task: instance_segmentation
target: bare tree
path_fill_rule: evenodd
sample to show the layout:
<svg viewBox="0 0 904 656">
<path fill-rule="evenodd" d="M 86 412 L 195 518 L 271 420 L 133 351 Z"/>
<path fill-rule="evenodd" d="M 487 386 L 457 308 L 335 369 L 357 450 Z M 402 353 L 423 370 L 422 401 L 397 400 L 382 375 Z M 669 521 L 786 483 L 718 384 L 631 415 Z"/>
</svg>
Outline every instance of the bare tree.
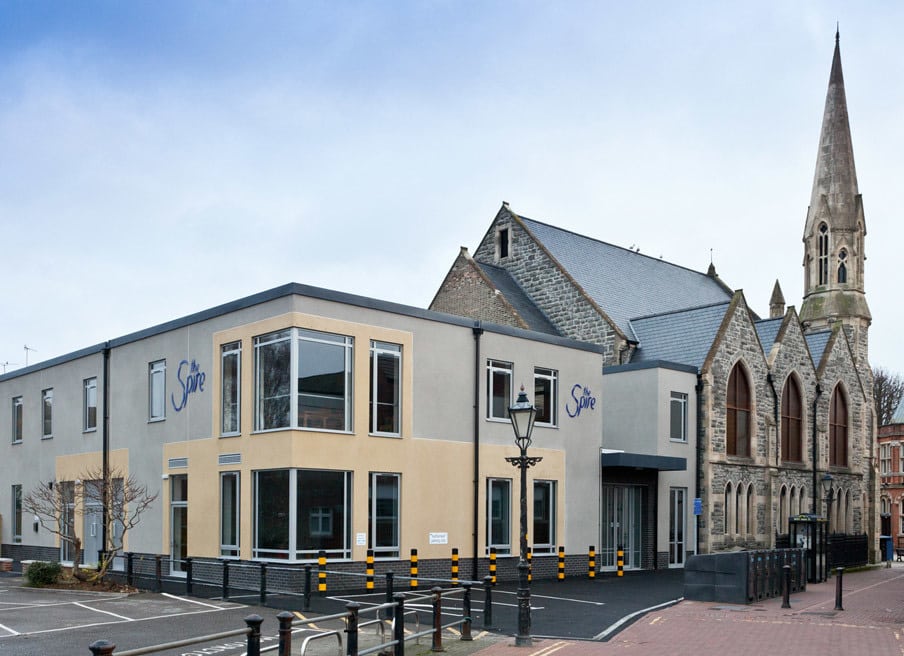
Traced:
<svg viewBox="0 0 904 656">
<path fill-rule="evenodd" d="M 71 545 L 73 550 L 73 575 L 90 580 L 102 580 L 112 564 L 116 553 L 122 551 L 126 534 L 139 523 L 141 517 L 157 498 L 158 494 L 149 492 L 147 485 L 141 483 L 131 476 L 124 477 L 118 469 L 110 469 L 105 477 L 102 466 L 84 470 L 79 476 L 80 485 L 75 485 L 71 482 L 53 482 L 42 484 L 29 492 L 23 500 L 23 508 L 37 517 L 41 526 Z M 106 509 L 104 514 L 106 542 L 102 551 L 96 572 L 87 577 L 81 577 L 78 567 L 83 543 L 74 530 L 76 516 L 84 516 L 87 507 Z"/>
<path fill-rule="evenodd" d="M 874 398 L 877 421 L 879 426 L 890 424 L 895 412 L 904 396 L 904 379 L 899 375 L 893 373 L 882 367 L 873 368 L 874 385 Z"/>
</svg>

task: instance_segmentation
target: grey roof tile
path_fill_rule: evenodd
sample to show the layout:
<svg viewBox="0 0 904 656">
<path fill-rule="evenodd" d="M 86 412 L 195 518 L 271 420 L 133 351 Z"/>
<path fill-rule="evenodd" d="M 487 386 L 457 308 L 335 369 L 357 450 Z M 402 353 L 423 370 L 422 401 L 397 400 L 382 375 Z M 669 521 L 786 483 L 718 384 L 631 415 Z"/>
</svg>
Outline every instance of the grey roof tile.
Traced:
<svg viewBox="0 0 904 656">
<path fill-rule="evenodd" d="M 533 302 L 530 298 L 506 270 L 496 266 L 480 262 L 475 262 L 529 326 L 531 330 L 557 336 L 561 336 L 559 332 L 546 316 Z"/>
<path fill-rule="evenodd" d="M 632 361 L 639 362 L 660 360 L 689 365 L 700 370 L 706 357 L 714 342 L 717 333 L 729 305 L 729 301 L 711 305 L 632 319 L 630 324 L 640 343 Z"/>
<path fill-rule="evenodd" d="M 825 353 L 825 349 L 831 335 L 831 330 L 827 330 L 806 334 L 805 339 L 813 360 L 815 367 L 819 367 Z"/>
<path fill-rule="evenodd" d="M 766 319 L 755 322 L 755 327 L 762 347 L 765 354 L 768 354 L 774 343 L 783 321 L 783 317 L 771 319 Z"/>
<path fill-rule="evenodd" d="M 626 335 L 630 335 L 630 318 L 655 314 L 729 301 L 732 294 L 716 280 L 702 273 L 530 219 L 521 217 L 527 227 L 568 273 L 607 314 Z"/>
</svg>

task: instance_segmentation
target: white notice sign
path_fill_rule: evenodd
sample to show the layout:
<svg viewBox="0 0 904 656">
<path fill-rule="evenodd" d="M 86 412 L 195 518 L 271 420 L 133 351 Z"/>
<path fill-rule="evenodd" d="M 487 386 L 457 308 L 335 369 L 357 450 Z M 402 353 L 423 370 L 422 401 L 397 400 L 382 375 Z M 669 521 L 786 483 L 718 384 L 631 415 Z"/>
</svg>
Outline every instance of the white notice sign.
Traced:
<svg viewBox="0 0 904 656">
<path fill-rule="evenodd" d="M 444 532 L 429 532 L 429 544 L 441 544 L 443 545 L 448 544 L 448 533 Z"/>
<path fill-rule="evenodd" d="M 367 542 L 366 533 L 356 533 L 356 546 L 366 546 Z"/>
</svg>

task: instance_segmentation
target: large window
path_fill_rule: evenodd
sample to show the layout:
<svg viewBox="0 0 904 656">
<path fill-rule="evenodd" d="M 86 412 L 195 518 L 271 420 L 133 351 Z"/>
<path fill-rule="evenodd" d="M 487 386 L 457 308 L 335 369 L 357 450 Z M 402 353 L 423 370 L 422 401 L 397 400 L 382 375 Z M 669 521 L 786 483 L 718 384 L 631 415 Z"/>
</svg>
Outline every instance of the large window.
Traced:
<svg viewBox="0 0 904 656">
<path fill-rule="evenodd" d="M 331 559 L 349 559 L 351 554 L 351 472 L 318 470 L 283 469 L 285 470 L 257 471 L 254 475 L 254 522 L 253 557 L 261 559 L 296 559 L 311 560 L 317 558 L 319 551 L 324 550 Z"/>
<path fill-rule="evenodd" d="M 540 425 L 557 426 L 557 371 L 544 368 L 534 368 L 534 402 L 537 412 L 535 422 Z"/>
<path fill-rule="evenodd" d="M 793 376 L 789 376 L 783 389 L 781 405 L 781 452 L 783 461 L 802 462 L 802 424 L 803 408 L 799 386 Z"/>
<path fill-rule="evenodd" d="M 490 478 L 488 482 L 487 499 L 487 516 L 488 520 L 487 533 L 487 549 L 495 547 L 498 554 L 511 554 L 511 480 Z"/>
<path fill-rule="evenodd" d="M 509 421 L 508 410 L 510 406 L 512 397 L 512 364 L 496 360 L 488 360 L 487 367 L 487 417 L 491 419 L 498 419 Z"/>
<path fill-rule="evenodd" d="M 165 378 L 166 364 L 164 360 L 149 363 L 149 420 L 154 421 L 165 419 Z"/>
<path fill-rule="evenodd" d="M 880 454 L 880 474 L 886 474 L 891 473 L 891 444 L 883 444 L 879 446 Z"/>
<path fill-rule="evenodd" d="M 556 481 L 548 481 L 536 480 L 533 486 L 533 529 L 531 536 L 533 541 L 532 550 L 534 554 L 545 553 L 554 553 L 556 549 Z"/>
<path fill-rule="evenodd" d="M 291 427 L 351 431 L 352 348 L 354 340 L 350 337 L 294 328 L 255 338 L 255 430 L 268 430 Z"/>
<path fill-rule="evenodd" d="M 818 229 L 819 233 L 817 237 L 817 243 L 818 255 L 817 259 L 818 285 L 824 285 L 828 283 L 828 264 L 829 242 L 828 227 L 825 223 L 821 223 Z"/>
<path fill-rule="evenodd" d="M 374 552 L 375 557 L 398 558 L 400 553 L 400 475 L 390 473 L 372 473 L 370 482 L 369 495 L 369 511 L 370 539 L 369 546 Z"/>
<path fill-rule="evenodd" d="M 750 416 L 751 402 L 747 377 L 741 364 L 739 363 L 734 366 L 729 377 L 726 402 L 726 451 L 728 455 L 750 457 Z"/>
<path fill-rule="evenodd" d="M 53 433 L 53 424 L 52 420 L 53 414 L 53 389 L 46 389 L 42 391 L 42 439 L 47 439 L 52 437 Z"/>
<path fill-rule="evenodd" d="M 848 435 L 848 414 L 846 401 L 839 385 L 834 389 L 831 400 L 829 422 L 829 465 L 839 467 L 846 467 L 848 463 L 848 453 L 847 449 Z"/>
<path fill-rule="evenodd" d="M 400 434 L 401 356 L 401 345 L 371 341 L 370 360 L 370 433 L 396 436 Z"/>
<path fill-rule="evenodd" d="M 97 381 L 96 376 L 83 380 L 83 431 L 95 431 L 97 427 Z"/>
<path fill-rule="evenodd" d="M 221 485 L 220 506 L 220 555 L 226 557 L 236 557 L 240 556 L 239 545 L 240 511 L 240 472 L 222 472 L 220 476 Z"/>
<path fill-rule="evenodd" d="M 11 426 L 12 443 L 21 443 L 23 438 L 23 398 L 19 396 L 12 399 L 12 428 Z"/>
<path fill-rule="evenodd" d="M 688 406 L 688 395 L 684 393 L 672 391 L 670 395 L 670 440 L 674 441 L 687 442 Z"/>
<path fill-rule="evenodd" d="M 16 484 L 11 486 L 12 498 L 12 538 L 14 543 L 22 543 L 22 484 Z"/>
<path fill-rule="evenodd" d="M 232 342 L 221 347 L 221 435 L 237 435 L 240 431 L 240 416 L 241 362 L 241 342 Z"/>
</svg>

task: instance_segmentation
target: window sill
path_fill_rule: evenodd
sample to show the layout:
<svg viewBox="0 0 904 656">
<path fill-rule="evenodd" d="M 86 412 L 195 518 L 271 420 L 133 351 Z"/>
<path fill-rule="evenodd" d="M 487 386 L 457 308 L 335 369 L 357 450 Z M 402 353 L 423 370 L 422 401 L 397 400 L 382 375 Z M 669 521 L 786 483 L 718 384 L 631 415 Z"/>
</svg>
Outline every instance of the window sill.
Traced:
<svg viewBox="0 0 904 656">
<path fill-rule="evenodd" d="M 669 438 L 669 442 L 671 443 L 678 444 L 688 444 L 688 440 L 686 439 Z"/>
<path fill-rule="evenodd" d="M 93 428 L 83 429 L 83 434 L 92 434 L 97 432 L 97 428 L 95 427 Z"/>
<path fill-rule="evenodd" d="M 219 435 L 220 439 L 229 438 L 241 437 L 241 433 L 240 432 L 237 432 L 233 433 L 227 433 Z"/>
<path fill-rule="evenodd" d="M 148 423 L 157 423 L 162 422 L 166 420 L 166 417 L 161 417 L 157 418 L 150 418 L 148 419 Z"/>
<path fill-rule="evenodd" d="M 508 418 L 486 417 L 486 422 L 496 423 L 500 423 L 511 424 L 511 420 Z"/>
<path fill-rule="evenodd" d="M 23 443 L 24 442 L 20 439 L 21 440 L 15 440 L 10 443 L 13 445 L 19 445 Z"/>
<path fill-rule="evenodd" d="M 548 423 L 543 423 L 535 422 L 534 426 L 537 427 L 551 429 L 557 429 L 560 427 L 556 424 Z"/>
<path fill-rule="evenodd" d="M 52 435 L 47 435 L 49 436 L 42 436 L 41 439 L 43 441 L 50 440 L 54 439 Z"/>
<path fill-rule="evenodd" d="M 385 438 L 396 439 L 402 439 L 402 435 L 397 433 L 387 433 L 374 432 L 367 434 L 371 437 Z"/>
</svg>

